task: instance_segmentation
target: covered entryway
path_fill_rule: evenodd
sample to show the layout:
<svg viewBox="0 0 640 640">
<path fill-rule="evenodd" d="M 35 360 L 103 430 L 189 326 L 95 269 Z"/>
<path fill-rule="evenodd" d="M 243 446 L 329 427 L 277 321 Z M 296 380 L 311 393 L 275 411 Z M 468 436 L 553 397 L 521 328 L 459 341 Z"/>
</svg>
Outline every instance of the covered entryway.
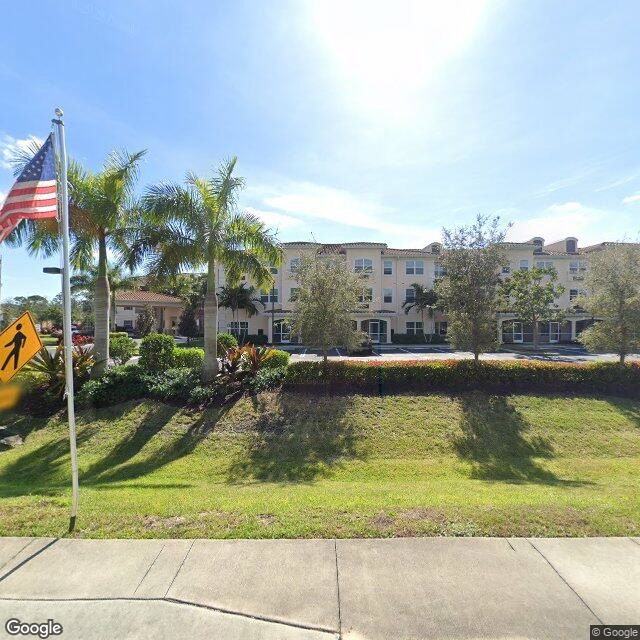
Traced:
<svg viewBox="0 0 640 640">
<path fill-rule="evenodd" d="M 388 321 L 376 319 L 372 319 L 370 320 L 363 320 L 361 323 L 361 330 L 367 334 L 372 342 L 382 344 L 386 344 L 388 341 Z"/>
<path fill-rule="evenodd" d="M 273 321 L 273 343 L 282 344 L 289 344 L 291 341 L 291 330 L 289 322 L 283 319 Z"/>
</svg>

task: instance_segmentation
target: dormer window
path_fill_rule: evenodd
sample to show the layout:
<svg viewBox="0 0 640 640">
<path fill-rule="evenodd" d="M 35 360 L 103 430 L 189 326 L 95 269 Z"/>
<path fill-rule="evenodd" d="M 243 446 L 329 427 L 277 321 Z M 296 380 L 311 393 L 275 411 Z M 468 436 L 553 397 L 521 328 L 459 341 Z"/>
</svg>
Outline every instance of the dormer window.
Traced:
<svg viewBox="0 0 640 640">
<path fill-rule="evenodd" d="M 576 253 L 577 249 L 577 241 L 574 239 L 567 239 L 566 242 L 566 252 L 569 253 Z"/>
</svg>

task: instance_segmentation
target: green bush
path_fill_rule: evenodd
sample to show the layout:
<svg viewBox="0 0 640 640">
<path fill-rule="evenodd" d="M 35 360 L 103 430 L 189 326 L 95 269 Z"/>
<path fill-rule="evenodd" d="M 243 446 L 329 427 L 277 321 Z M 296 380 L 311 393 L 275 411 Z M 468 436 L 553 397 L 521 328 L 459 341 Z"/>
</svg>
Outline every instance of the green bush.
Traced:
<svg viewBox="0 0 640 640">
<path fill-rule="evenodd" d="M 109 347 L 110 356 L 117 365 L 124 365 L 135 355 L 136 349 L 135 341 L 125 334 L 110 334 Z"/>
<path fill-rule="evenodd" d="M 109 333 L 109 337 L 110 339 L 118 337 L 129 337 L 129 335 L 126 331 L 122 331 L 122 332 L 117 331 L 115 332 L 111 332 Z"/>
<path fill-rule="evenodd" d="M 193 369 L 201 369 L 204 361 L 204 349 L 194 347 L 192 348 L 175 348 L 173 352 L 173 367 L 187 367 Z"/>
<path fill-rule="evenodd" d="M 154 398 L 165 401 L 180 401 L 184 402 L 188 401 L 192 391 L 200 382 L 200 373 L 191 368 L 182 367 L 169 369 L 161 373 L 157 373 L 153 377 L 149 376 L 149 395 Z"/>
<path fill-rule="evenodd" d="M 101 407 L 147 396 L 150 388 L 149 377 L 139 365 L 135 364 L 110 368 L 100 379 L 87 381 L 77 395 L 78 406 L 90 406 Z"/>
<path fill-rule="evenodd" d="M 225 332 L 219 332 L 217 335 L 217 345 L 218 357 L 221 357 L 225 355 L 228 349 L 233 348 L 238 346 L 238 342 L 235 336 L 229 333 Z"/>
<path fill-rule="evenodd" d="M 289 353 L 281 350 L 273 349 L 271 351 L 272 355 L 263 363 L 261 368 L 266 369 L 274 369 L 278 368 L 287 367 L 289 363 L 290 357 Z"/>
<path fill-rule="evenodd" d="M 224 385 L 216 384 L 210 385 L 202 385 L 194 386 L 191 391 L 188 400 L 188 404 L 192 405 L 201 406 L 207 405 L 224 399 L 226 392 Z"/>
<path fill-rule="evenodd" d="M 622 366 L 615 363 L 602 362 L 585 364 L 561 363 L 549 363 L 533 361 L 503 361 L 439 360 L 440 361 L 364 362 L 300 362 L 291 364 L 287 369 L 285 385 L 289 389 L 328 390 L 335 393 L 357 391 L 390 392 L 405 391 L 455 391 L 478 389 L 496 392 L 529 391 L 557 391 L 577 393 L 602 393 L 640 397 L 640 364 L 632 363 Z"/>
<path fill-rule="evenodd" d="M 254 378 L 248 378 L 246 382 L 247 388 L 255 392 L 259 392 L 274 389 L 280 388 L 285 380 L 287 370 L 286 366 L 281 366 L 276 368 L 266 367 L 259 371 L 257 373 Z"/>
<path fill-rule="evenodd" d="M 145 371 L 152 372 L 161 372 L 173 367 L 173 362 L 175 341 L 172 337 L 164 334 L 152 333 L 142 339 L 140 347 L 140 357 L 139 364 Z"/>
</svg>

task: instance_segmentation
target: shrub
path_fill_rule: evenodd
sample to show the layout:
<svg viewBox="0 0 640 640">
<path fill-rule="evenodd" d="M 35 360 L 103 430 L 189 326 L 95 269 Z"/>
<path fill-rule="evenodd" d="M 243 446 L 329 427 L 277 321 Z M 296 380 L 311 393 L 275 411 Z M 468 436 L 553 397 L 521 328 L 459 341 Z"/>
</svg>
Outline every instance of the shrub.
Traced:
<svg viewBox="0 0 640 640">
<path fill-rule="evenodd" d="M 64 395 L 66 384 L 64 347 L 58 346 L 52 355 L 46 348 L 41 349 L 37 356 L 29 363 L 28 368 L 41 374 L 46 381 L 46 387 L 53 396 L 60 398 Z M 90 350 L 85 350 L 76 345 L 72 351 L 74 389 L 79 388 L 88 380 L 95 361 Z"/>
<path fill-rule="evenodd" d="M 259 370 L 267 365 L 268 361 L 274 357 L 277 350 L 266 347 L 256 347 L 251 345 L 247 345 L 241 348 L 242 354 L 242 363 L 241 368 L 250 375 L 255 375 Z"/>
<path fill-rule="evenodd" d="M 188 404 L 199 406 L 204 406 L 224 399 L 226 395 L 226 388 L 224 385 L 216 384 L 210 385 L 200 385 L 193 387 L 189 395 Z"/>
<path fill-rule="evenodd" d="M 94 336 L 75 334 L 72 337 L 72 344 L 75 346 L 82 346 L 88 344 L 94 344 Z"/>
<path fill-rule="evenodd" d="M 173 355 L 175 342 L 172 337 L 164 334 L 155 333 L 149 335 L 142 339 L 140 347 L 140 359 L 139 364 L 145 371 L 154 372 L 160 372 L 173 367 Z"/>
<path fill-rule="evenodd" d="M 143 337 L 151 335 L 156 325 L 156 318 L 153 309 L 150 305 L 146 305 L 143 309 L 141 313 L 139 313 L 136 319 L 136 330 L 139 335 Z"/>
<path fill-rule="evenodd" d="M 110 334 L 109 347 L 110 356 L 117 365 L 124 365 L 135 355 L 136 349 L 135 341 L 126 334 L 119 334 Z"/>
<path fill-rule="evenodd" d="M 118 337 L 129 337 L 129 334 L 125 331 L 117 331 L 115 332 L 111 332 L 109 333 L 109 337 L 110 339 Z"/>
<path fill-rule="evenodd" d="M 87 381 L 77 396 L 78 405 L 83 406 L 90 406 L 101 407 L 143 397 L 149 394 L 149 377 L 139 365 L 135 364 L 110 368 L 100 379 Z"/>
<path fill-rule="evenodd" d="M 277 367 L 266 367 L 258 371 L 255 377 L 247 379 L 247 388 L 255 392 L 260 392 L 281 387 L 285 379 L 287 370 L 286 366 L 281 366 Z"/>
<path fill-rule="evenodd" d="M 167 401 L 188 401 L 192 391 L 200 382 L 200 373 L 191 368 L 182 367 L 169 369 L 152 377 L 149 375 L 149 395 L 157 399 Z"/>
<path fill-rule="evenodd" d="M 431 391 L 438 390 L 457 391 L 473 389 L 482 389 L 493 392 L 528 391 L 532 390 L 583 393 L 606 393 L 614 395 L 640 396 L 640 364 L 635 363 L 622 366 L 616 363 L 603 362 L 584 364 L 562 363 L 546 363 L 534 361 L 499 361 L 441 360 L 428 362 L 331 362 L 324 364 L 320 362 L 299 362 L 291 364 L 287 369 L 285 383 L 288 388 L 329 390 L 335 393 L 357 391 L 372 391 L 381 393 L 396 391 Z"/>
<path fill-rule="evenodd" d="M 235 336 L 229 333 L 225 332 L 219 332 L 217 335 L 217 345 L 218 357 L 223 357 L 228 350 L 238 346 L 238 342 Z"/>
<path fill-rule="evenodd" d="M 271 369 L 287 367 L 289 363 L 290 358 L 290 354 L 284 351 L 275 349 L 271 349 L 272 355 L 266 360 L 262 362 L 261 367 L 263 369 Z"/>
<path fill-rule="evenodd" d="M 193 369 L 199 369 L 202 367 L 204 360 L 204 351 L 202 348 L 174 348 L 173 355 L 173 367 L 187 367 Z"/>
</svg>

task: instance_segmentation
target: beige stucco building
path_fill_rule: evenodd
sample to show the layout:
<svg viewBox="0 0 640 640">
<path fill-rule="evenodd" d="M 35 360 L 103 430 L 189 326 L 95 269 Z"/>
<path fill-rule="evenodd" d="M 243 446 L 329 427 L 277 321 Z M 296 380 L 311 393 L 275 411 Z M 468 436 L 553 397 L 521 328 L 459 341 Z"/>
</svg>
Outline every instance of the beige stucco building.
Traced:
<svg viewBox="0 0 640 640">
<path fill-rule="evenodd" d="M 383 344 L 392 342 L 394 334 L 414 335 L 418 333 L 446 335 L 448 319 L 437 311 L 432 319 L 425 314 L 424 320 L 417 312 L 405 313 L 402 304 L 413 294 L 412 283 L 419 283 L 432 289 L 435 279 L 443 273 L 439 261 L 442 250 L 441 243 L 434 242 L 420 249 L 393 249 L 383 243 L 361 242 L 334 244 L 321 244 L 309 242 L 288 242 L 282 244 L 285 259 L 281 267 L 272 269 L 275 283 L 272 290 L 263 293 L 264 306 L 258 314 L 250 318 L 241 310 L 233 317 L 228 309 L 221 308 L 219 314 L 219 328 L 238 334 L 266 335 L 269 342 L 286 343 L 292 340 L 284 320 L 290 315 L 294 305 L 296 267 L 302 254 L 310 252 L 341 255 L 354 270 L 366 272 L 367 284 L 362 298 L 363 308 L 353 314 L 359 328 L 368 333 L 374 343 Z M 563 321 L 544 323 L 540 326 L 541 342 L 557 343 L 573 341 L 593 319 L 576 307 L 574 301 L 584 290 L 584 278 L 590 255 L 604 248 L 607 243 L 580 248 L 576 238 L 571 237 L 547 245 L 542 238 L 533 238 L 528 242 L 504 242 L 504 249 L 510 264 L 503 271 L 504 278 L 516 269 L 528 269 L 534 266 L 554 267 L 558 274 L 558 280 L 566 289 L 556 303 L 565 311 Z M 509 343 L 531 342 L 533 328 L 521 322 L 511 314 L 503 313 L 497 319 L 497 335 L 501 341 Z M 224 272 L 220 269 L 217 282 L 224 283 Z"/>
<path fill-rule="evenodd" d="M 140 291 L 118 291 L 115 296 L 115 325 L 117 330 L 135 330 L 137 317 L 147 305 L 153 309 L 156 319 L 156 330 L 167 334 L 176 335 L 179 319 L 184 307 L 182 300 L 176 297 L 154 292 L 138 290 Z"/>
</svg>

